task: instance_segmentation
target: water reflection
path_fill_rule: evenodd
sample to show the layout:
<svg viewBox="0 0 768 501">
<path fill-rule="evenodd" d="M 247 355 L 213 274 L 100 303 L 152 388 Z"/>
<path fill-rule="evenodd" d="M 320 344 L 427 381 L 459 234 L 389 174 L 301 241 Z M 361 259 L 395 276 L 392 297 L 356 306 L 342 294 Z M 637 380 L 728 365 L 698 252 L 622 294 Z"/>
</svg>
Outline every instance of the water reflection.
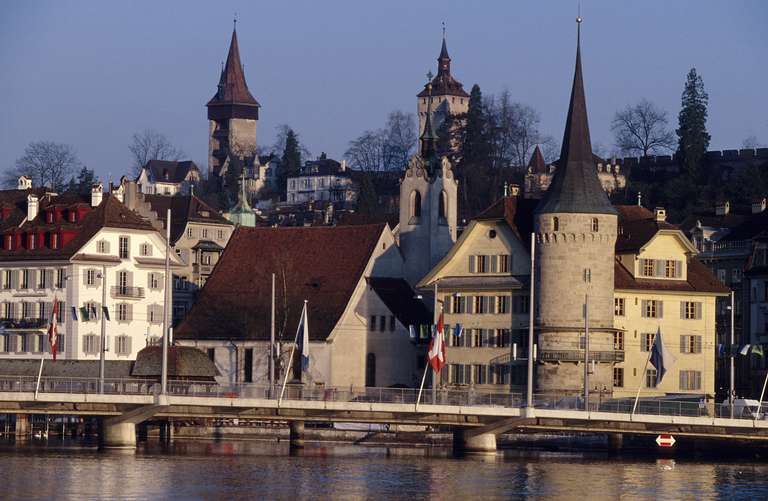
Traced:
<svg viewBox="0 0 768 501">
<path fill-rule="evenodd" d="M 768 465 L 751 462 L 717 463 L 713 461 L 638 459 L 592 455 L 518 451 L 512 450 L 490 456 L 451 458 L 446 449 L 414 448 L 408 449 L 310 445 L 290 453 L 287 442 L 237 441 L 177 441 L 168 447 L 151 443 L 130 454 L 76 447 L 52 440 L 50 444 L 0 445 L 0 464 L 4 476 L 0 497 L 11 499 L 198 499 L 202 500 L 241 499 L 506 499 L 528 496 L 551 499 L 753 499 L 768 497 Z"/>
</svg>

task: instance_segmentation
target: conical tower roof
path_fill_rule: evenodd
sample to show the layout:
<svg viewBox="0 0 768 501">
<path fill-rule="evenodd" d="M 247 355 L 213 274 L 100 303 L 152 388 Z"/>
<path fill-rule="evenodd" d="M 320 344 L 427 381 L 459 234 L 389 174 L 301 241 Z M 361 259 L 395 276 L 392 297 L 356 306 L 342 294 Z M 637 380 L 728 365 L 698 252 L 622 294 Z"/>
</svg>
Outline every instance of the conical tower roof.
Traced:
<svg viewBox="0 0 768 501">
<path fill-rule="evenodd" d="M 589 131 L 580 52 L 580 28 L 581 18 L 578 22 L 576 62 L 569 107 L 563 139 L 560 159 L 551 184 L 537 209 L 536 213 L 571 213 L 612 214 L 616 213 L 599 181 L 592 153 Z"/>
<path fill-rule="evenodd" d="M 537 145 L 534 150 L 529 161 L 528 166 L 533 173 L 545 173 L 547 169 L 545 160 L 541 151 L 538 145 Z"/>
<path fill-rule="evenodd" d="M 227 59 L 223 70 L 221 74 L 217 92 L 207 104 L 207 106 L 228 105 L 260 106 L 249 90 L 246 82 L 240 57 L 236 29 L 233 31 Z"/>
</svg>

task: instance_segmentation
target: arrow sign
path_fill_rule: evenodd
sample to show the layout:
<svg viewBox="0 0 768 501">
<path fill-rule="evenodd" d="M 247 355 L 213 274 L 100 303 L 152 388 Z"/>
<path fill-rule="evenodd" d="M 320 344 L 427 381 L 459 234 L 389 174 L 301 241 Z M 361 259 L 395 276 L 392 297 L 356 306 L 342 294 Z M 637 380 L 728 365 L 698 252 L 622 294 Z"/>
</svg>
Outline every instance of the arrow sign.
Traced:
<svg viewBox="0 0 768 501">
<path fill-rule="evenodd" d="M 669 434 L 662 434 L 656 437 L 656 441 L 657 445 L 661 447 L 673 447 L 676 442 L 675 438 Z"/>
</svg>

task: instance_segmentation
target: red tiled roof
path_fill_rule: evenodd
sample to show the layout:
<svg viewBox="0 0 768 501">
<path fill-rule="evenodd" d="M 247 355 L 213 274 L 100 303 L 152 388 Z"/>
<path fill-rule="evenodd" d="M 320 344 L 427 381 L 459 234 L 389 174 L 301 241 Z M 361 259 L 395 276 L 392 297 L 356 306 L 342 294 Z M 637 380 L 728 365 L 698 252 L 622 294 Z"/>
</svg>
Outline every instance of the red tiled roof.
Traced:
<svg viewBox="0 0 768 501">
<path fill-rule="evenodd" d="M 529 161 L 528 166 L 533 173 L 541 174 L 547 172 L 547 166 L 542 153 L 538 145 L 537 145 Z"/>
<path fill-rule="evenodd" d="M 704 292 L 720 294 L 728 294 L 731 290 L 719 281 L 705 265 L 694 258 L 688 261 L 687 280 L 647 279 L 633 277 L 629 271 L 617 260 L 615 261 L 614 280 L 614 286 L 616 290 L 638 290 L 680 292 Z"/>
<path fill-rule="evenodd" d="M 656 221 L 653 212 L 641 206 L 635 205 L 617 205 L 615 207 L 619 214 L 618 222 L 619 228 L 619 234 L 617 235 L 616 248 L 617 253 L 637 252 L 656 235 L 658 231 L 663 229 L 672 230 L 679 230 L 678 226 L 662 221 Z"/>
<path fill-rule="evenodd" d="M 276 274 L 276 322 L 279 340 L 293 341 L 304 301 L 308 300 L 308 317 L 310 338 L 314 340 L 326 340 L 341 317 L 385 227 L 383 224 L 358 226 L 322 227 L 238 228 L 234 233 L 213 272 L 200 294 L 197 302 L 175 333 L 177 339 L 269 339 L 272 273 Z"/>
<path fill-rule="evenodd" d="M 175 243 L 182 235 L 188 221 L 203 223 L 222 224 L 231 225 L 232 223 L 221 215 L 218 211 L 196 196 L 192 195 L 183 196 L 179 195 L 172 196 L 143 194 L 144 201 L 149 203 L 151 210 L 156 213 L 160 220 L 165 224 L 167 209 L 171 208 L 171 241 Z"/>
<path fill-rule="evenodd" d="M 237 104 L 254 106 L 258 107 L 259 104 L 249 91 L 245 79 L 242 64 L 240 59 L 238 42 L 236 31 L 233 31 L 228 56 L 220 79 L 219 90 L 208 103 L 207 106 L 226 104 Z"/>
<path fill-rule="evenodd" d="M 530 243 L 530 237 L 533 230 L 533 216 L 538 200 L 526 199 L 516 196 L 508 196 L 500 199 L 494 203 L 474 219 L 479 220 L 497 220 L 501 219 L 505 220 L 517 237 L 524 243 Z"/>
</svg>

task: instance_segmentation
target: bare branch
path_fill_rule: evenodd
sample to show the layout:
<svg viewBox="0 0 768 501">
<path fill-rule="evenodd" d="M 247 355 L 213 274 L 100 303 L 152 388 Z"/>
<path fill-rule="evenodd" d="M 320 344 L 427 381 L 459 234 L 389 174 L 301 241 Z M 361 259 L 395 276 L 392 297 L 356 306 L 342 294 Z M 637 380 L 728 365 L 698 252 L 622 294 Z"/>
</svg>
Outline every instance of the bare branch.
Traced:
<svg viewBox="0 0 768 501">
<path fill-rule="evenodd" d="M 676 144 L 675 135 L 668 127 L 667 113 L 648 100 L 644 99 L 633 106 L 628 106 L 623 110 L 616 112 L 611 127 L 613 131 L 617 148 L 624 154 L 647 156 L 654 153 L 658 153 L 675 150 Z"/>
<path fill-rule="evenodd" d="M 143 132 L 133 134 L 131 143 L 128 147 L 132 155 L 133 159 L 132 171 L 135 176 L 139 175 L 143 166 L 150 160 L 165 160 L 174 161 L 181 160 L 184 155 L 184 152 L 172 145 L 169 139 L 163 134 L 152 129 L 145 129 Z"/>
<path fill-rule="evenodd" d="M 55 190 L 62 190 L 66 182 L 81 164 L 74 150 L 70 145 L 46 141 L 31 142 L 25 149 L 23 156 L 16 160 L 15 167 L 4 174 L 2 184 L 8 188 L 16 188 L 19 175 L 25 175 L 31 178 L 34 186 L 45 186 Z"/>
</svg>

